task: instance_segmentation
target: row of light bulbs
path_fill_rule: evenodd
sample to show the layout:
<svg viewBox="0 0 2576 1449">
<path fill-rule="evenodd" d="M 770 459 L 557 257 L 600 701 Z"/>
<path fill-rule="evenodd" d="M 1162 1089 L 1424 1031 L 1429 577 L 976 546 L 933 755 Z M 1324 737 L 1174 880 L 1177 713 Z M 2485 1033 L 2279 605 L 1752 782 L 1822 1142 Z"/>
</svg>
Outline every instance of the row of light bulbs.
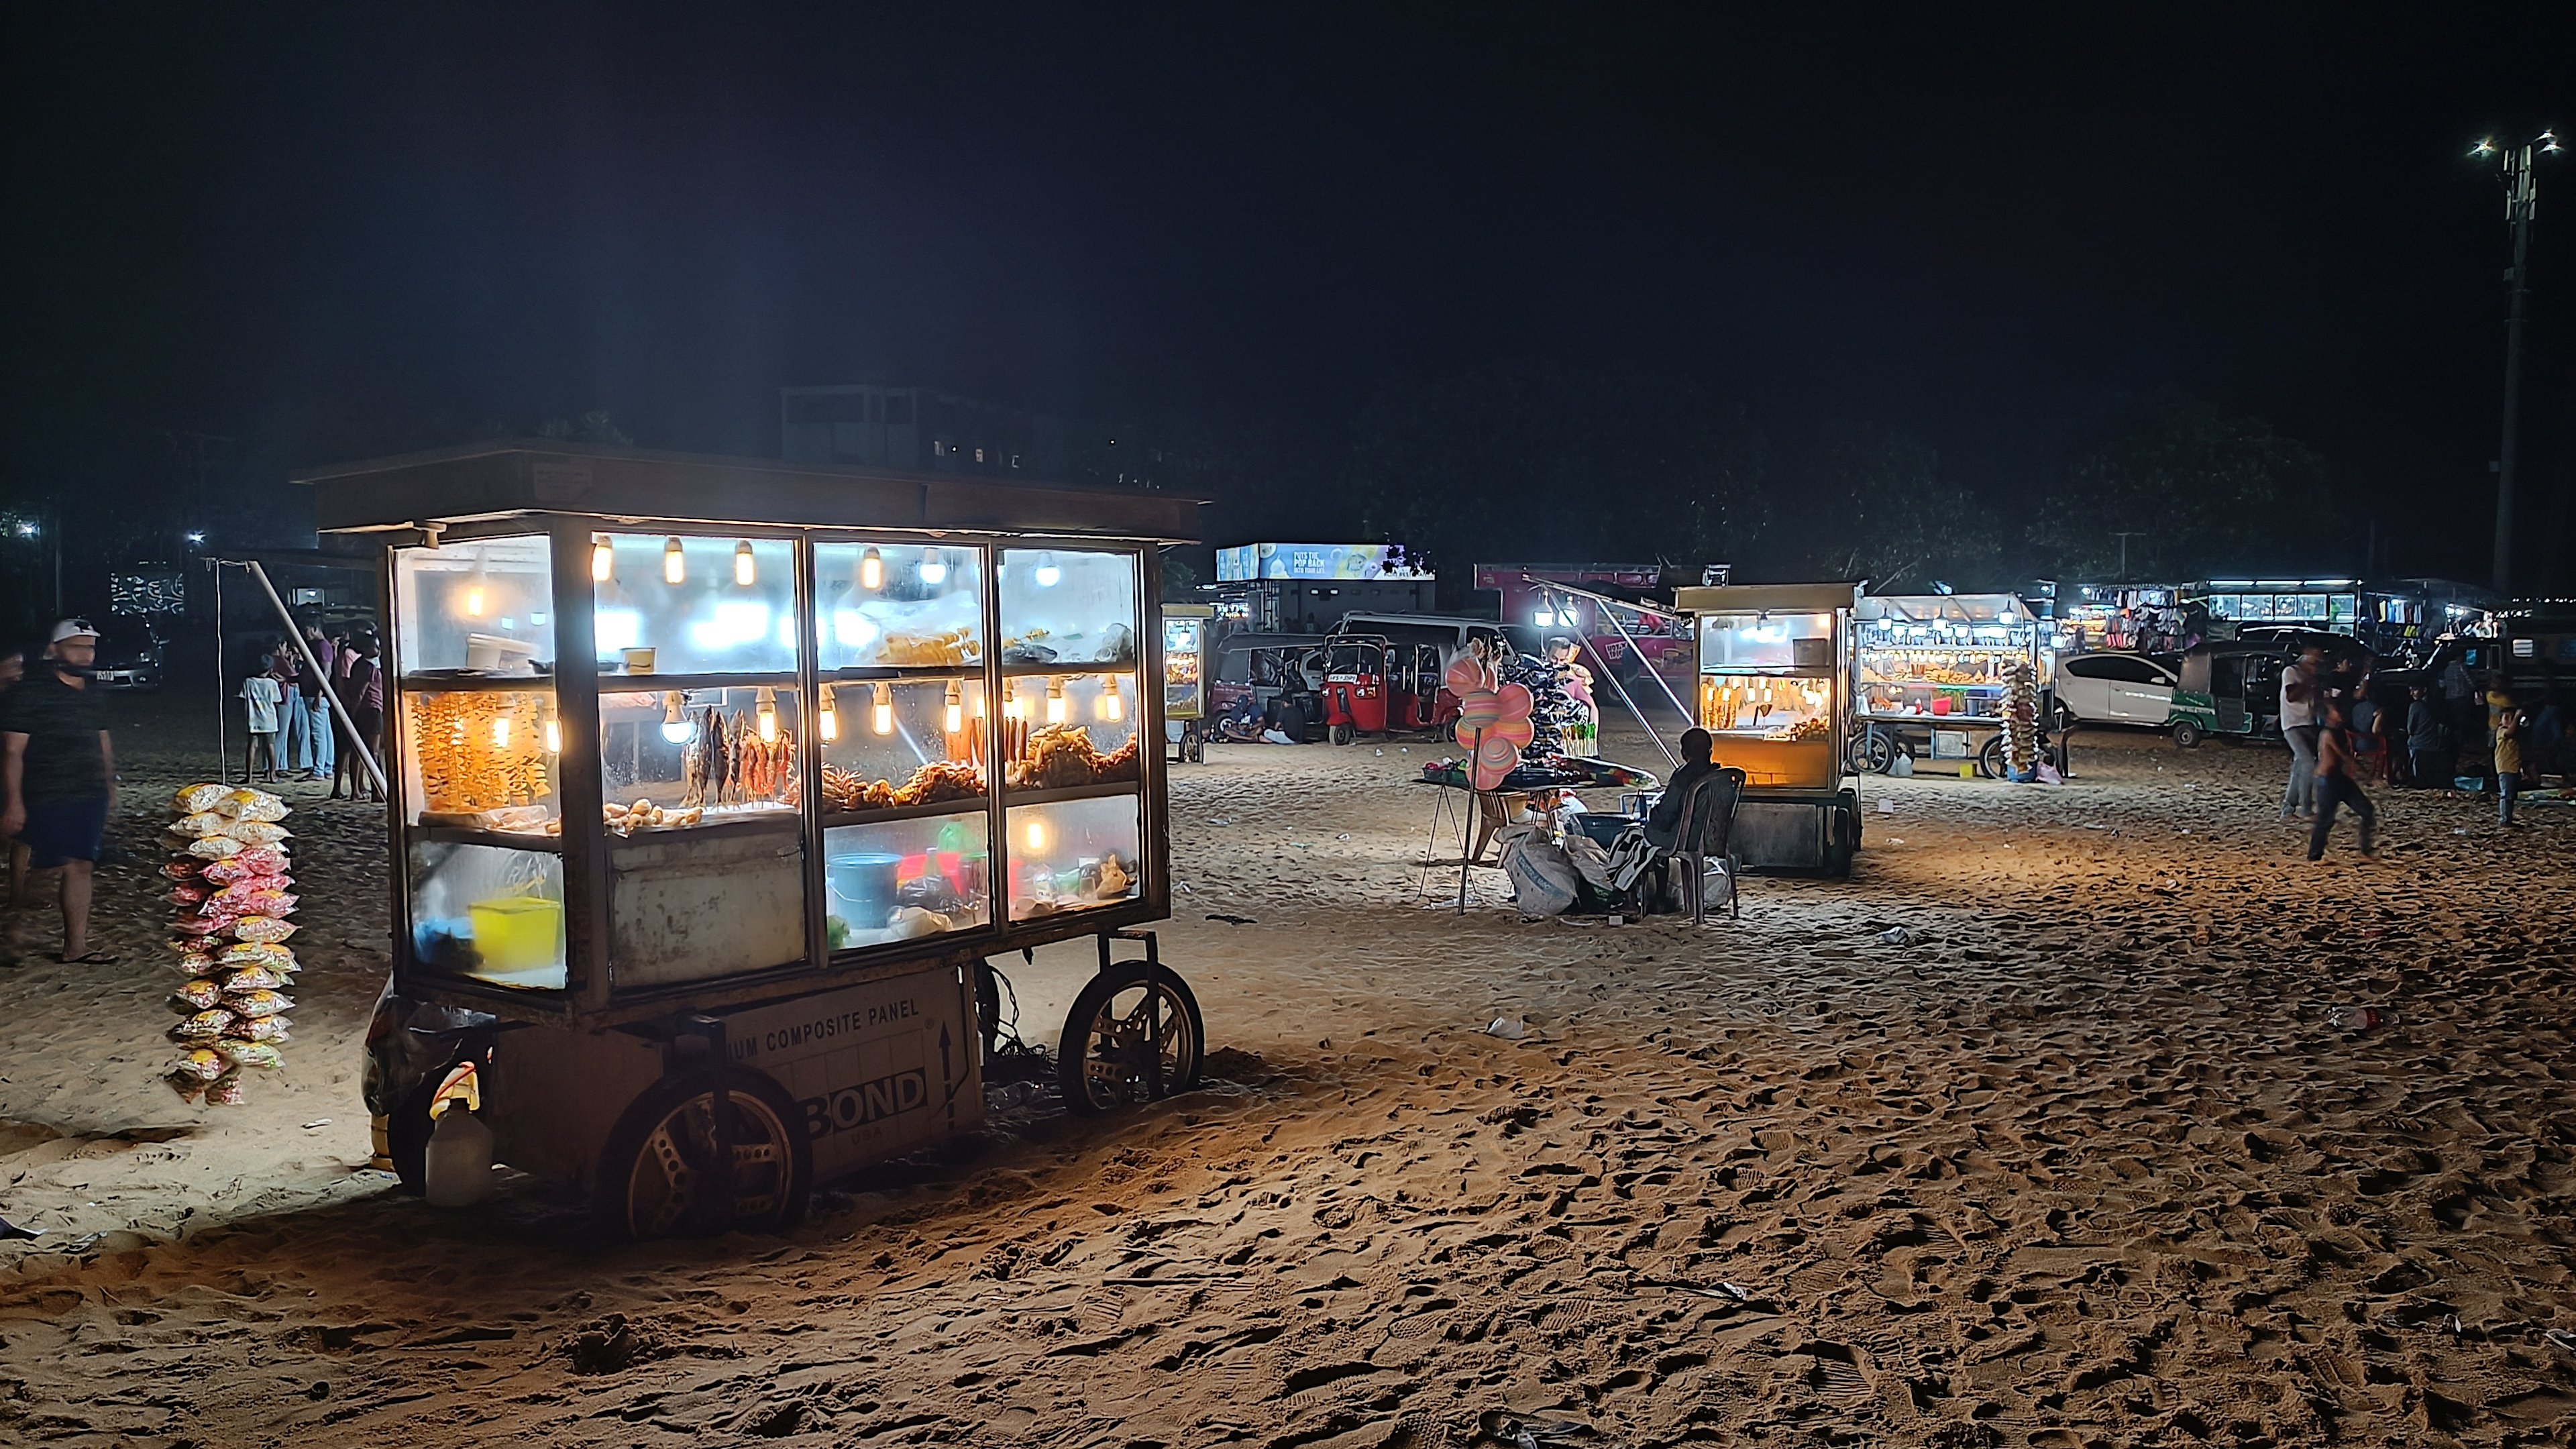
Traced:
<svg viewBox="0 0 2576 1449">
<path fill-rule="evenodd" d="M 883 589 L 886 579 L 886 561 L 881 550 L 872 544 L 863 550 L 857 572 L 858 587 L 871 593 Z M 922 584 L 936 586 L 945 580 L 949 566 L 941 550 L 924 547 L 914 572 Z M 681 538 L 667 537 L 663 552 L 663 576 L 667 585 L 685 584 L 687 571 Z M 742 588 L 756 585 L 758 574 L 755 553 L 749 540 L 738 541 L 733 556 L 734 583 Z M 601 535 L 594 540 L 591 568 L 594 583 L 611 582 L 616 574 L 612 540 Z M 1042 555 L 1033 577 L 1043 587 L 1052 587 L 1062 575 L 1051 556 Z M 479 586 L 469 594 L 469 613 L 479 613 Z"/>
<path fill-rule="evenodd" d="M 878 681 L 871 686 L 870 729 L 877 736 L 891 735 L 894 729 L 892 683 Z M 1095 718 L 1109 722 L 1124 721 L 1125 709 L 1118 676 L 1104 675 L 1102 691 L 1092 706 Z M 839 737 L 837 687 L 826 685 L 821 693 L 817 731 L 824 742 L 833 742 Z M 961 683 L 952 680 L 945 685 L 944 728 L 948 734 L 963 731 L 966 709 Z M 1069 714 L 1063 678 L 1048 682 L 1042 705 L 1044 720 L 1050 724 L 1064 724 Z M 1005 718 L 1023 719 L 1027 712 L 1016 689 L 1008 689 L 1003 697 L 1002 712 Z M 974 703 L 975 718 L 985 718 L 985 705 L 980 693 Z"/>
</svg>

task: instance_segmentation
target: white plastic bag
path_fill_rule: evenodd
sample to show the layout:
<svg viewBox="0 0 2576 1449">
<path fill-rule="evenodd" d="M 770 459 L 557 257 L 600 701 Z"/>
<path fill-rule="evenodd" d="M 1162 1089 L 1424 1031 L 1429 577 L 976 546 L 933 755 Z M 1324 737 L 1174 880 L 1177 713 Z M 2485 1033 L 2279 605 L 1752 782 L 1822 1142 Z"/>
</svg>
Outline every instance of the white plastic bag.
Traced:
<svg viewBox="0 0 2576 1449">
<path fill-rule="evenodd" d="M 1499 861 L 1515 892 L 1517 908 L 1525 918 L 1537 919 L 1565 912 L 1575 901 L 1579 874 L 1564 852 L 1546 841 L 1534 828 L 1506 828 Z"/>
</svg>

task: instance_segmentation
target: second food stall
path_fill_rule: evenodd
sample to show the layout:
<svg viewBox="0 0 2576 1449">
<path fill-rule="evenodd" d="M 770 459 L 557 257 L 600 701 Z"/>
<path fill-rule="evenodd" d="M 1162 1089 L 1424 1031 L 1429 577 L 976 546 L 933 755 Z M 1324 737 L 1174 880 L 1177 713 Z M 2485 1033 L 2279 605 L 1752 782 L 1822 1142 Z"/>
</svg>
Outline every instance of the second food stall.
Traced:
<svg viewBox="0 0 2576 1449">
<path fill-rule="evenodd" d="M 639 1234 L 792 1222 L 812 1182 L 917 1147 L 982 1120 L 976 988 L 985 955 L 1096 936 L 1101 970 L 1076 1001 L 1059 1054 L 1068 1105 L 1092 1111 L 1188 1084 L 1202 1052 L 1197 1005 L 1140 925 L 1169 915 L 1162 751 L 1162 692 L 1157 544 L 1187 537 L 1196 503 L 1164 496 L 560 445 L 489 444 L 308 473 L 324 532 L 381 546 L 391 621 L 387 727 L 395 872 L 392 1007 L 370 1038 L 402 1034 L 444 1044 L 385 1101 L 390 1156 L 408 1178 L 419 1172 L 431 1117 L 469 1069 L 500 1160 L 585 1185 L 613 1230 Z M 1141 943 L 1143 960 L 1111 961 L 1113 939 Z"/>
<path fill-rule="evenodd" d="M 1204 762 L 1205 722 L 1207 713 L 1208 653 L 1214 629 L 1214 608 L 1208 605 L 1166 604 L 1162 606 L 1162 647 L 1163 709 L 1176 763 Z"/>
<path fill-rule="evenodd" d="M 1686 587 L 1675 591 L 1675 606 L 1693 617 L 1697 638 L 1697 717 L 1714 738 L 1717 761 L 1747 772 L 1731 845 L 1748 870 L 1845 875 L 1861 843 L 1857 783 L 1846 780 L 1845 747 L 1852 715 L 1850 636 L 1858 583 Z"/>
<path fill-rule="evenodd" d="M 1942 768 L 1999 778 L 2007 772 L 2004 728 L 2015 669 L 2026 668 L 2039 689 L 2047 685 L 2039 619 L 2022 599 L 2009 593 L 1865 596 L 1855 605 L 1853 659 L 1858 726 L 1853 745 L 1854 765 L 1884 774 L 1900 754 Z"/>
</svg>

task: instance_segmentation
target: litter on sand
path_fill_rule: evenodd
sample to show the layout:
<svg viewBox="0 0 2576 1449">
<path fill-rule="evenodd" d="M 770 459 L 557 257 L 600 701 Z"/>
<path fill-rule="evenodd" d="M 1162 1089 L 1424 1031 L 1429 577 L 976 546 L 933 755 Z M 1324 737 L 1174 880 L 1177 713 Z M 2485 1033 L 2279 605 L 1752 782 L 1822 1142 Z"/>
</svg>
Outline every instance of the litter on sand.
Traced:
<svg viewBox="0 0 2576 1449">
<path fill-rule="evenodd" d="M 1485 1034 L 1501 1039 L 1517 1041 L 1525 1038 L 1527 1031 L 1526 1023 L 1521 1018 L 1497 1017 L 1484 1029 Z"/>
<path fill-rule="evenodd" d="M 1900 946 L 1913 944 L 1918 938 L 1911 930 L 1903 926 L 1895 926 L 1879 934 L 1876 939 L 1883 944 Z"/>
</svg>

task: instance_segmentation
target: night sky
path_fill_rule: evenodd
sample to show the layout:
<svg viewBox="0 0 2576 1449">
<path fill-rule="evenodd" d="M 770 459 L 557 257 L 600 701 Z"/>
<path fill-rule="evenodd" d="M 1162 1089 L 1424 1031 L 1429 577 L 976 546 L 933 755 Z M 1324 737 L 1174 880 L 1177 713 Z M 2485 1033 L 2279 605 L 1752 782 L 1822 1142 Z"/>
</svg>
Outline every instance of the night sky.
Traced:
<svg viewBox="0 0 2576 1449">
<path fill-rule="evenodd" d="M 2388 520 L 2399 569 L 2484 577 L 2486 533 L 2421 527 L 2434 501 L 2492 493 L 2508 241 L 2494 172 L 2462 156 L 2478 136 L 2576 122 L 2570 7 L 2265 10 L 1868 8 L 1484 11 L 981 8 L 515 7 L 63 7 L 18 12 L 8 50 L 7 366 L 12 498 L 57 486 L 78 451 L 41 438 L 53 417 L 145 436 L 219 432 L 247 484 L 351 440 L 603 410 L 647 446 L 775 453 L 778 386 L 884 375 L 1079 418 L 1147 405 L 1262 413 L 1331 447 L 1383 377 L 1519 357 L 1673 370 L 1782 414 L 1862 416 L 1931 439 L 1951 474 L 2008 511 L 2044 484 L 2036 458 L 2051 429 L 2105 389 L 2177 386 L 2269 421 L 2325 455 L 2339 500 Z M 2576 355 L 2554 324 L 2576 308 L 2576 163 L 2542 171 L 2524 509 L 2541 526 L 2576 484 Z M 1294 529 L 1296 502 L 1237 503 L 1228 519 Z"/>
</svg>

